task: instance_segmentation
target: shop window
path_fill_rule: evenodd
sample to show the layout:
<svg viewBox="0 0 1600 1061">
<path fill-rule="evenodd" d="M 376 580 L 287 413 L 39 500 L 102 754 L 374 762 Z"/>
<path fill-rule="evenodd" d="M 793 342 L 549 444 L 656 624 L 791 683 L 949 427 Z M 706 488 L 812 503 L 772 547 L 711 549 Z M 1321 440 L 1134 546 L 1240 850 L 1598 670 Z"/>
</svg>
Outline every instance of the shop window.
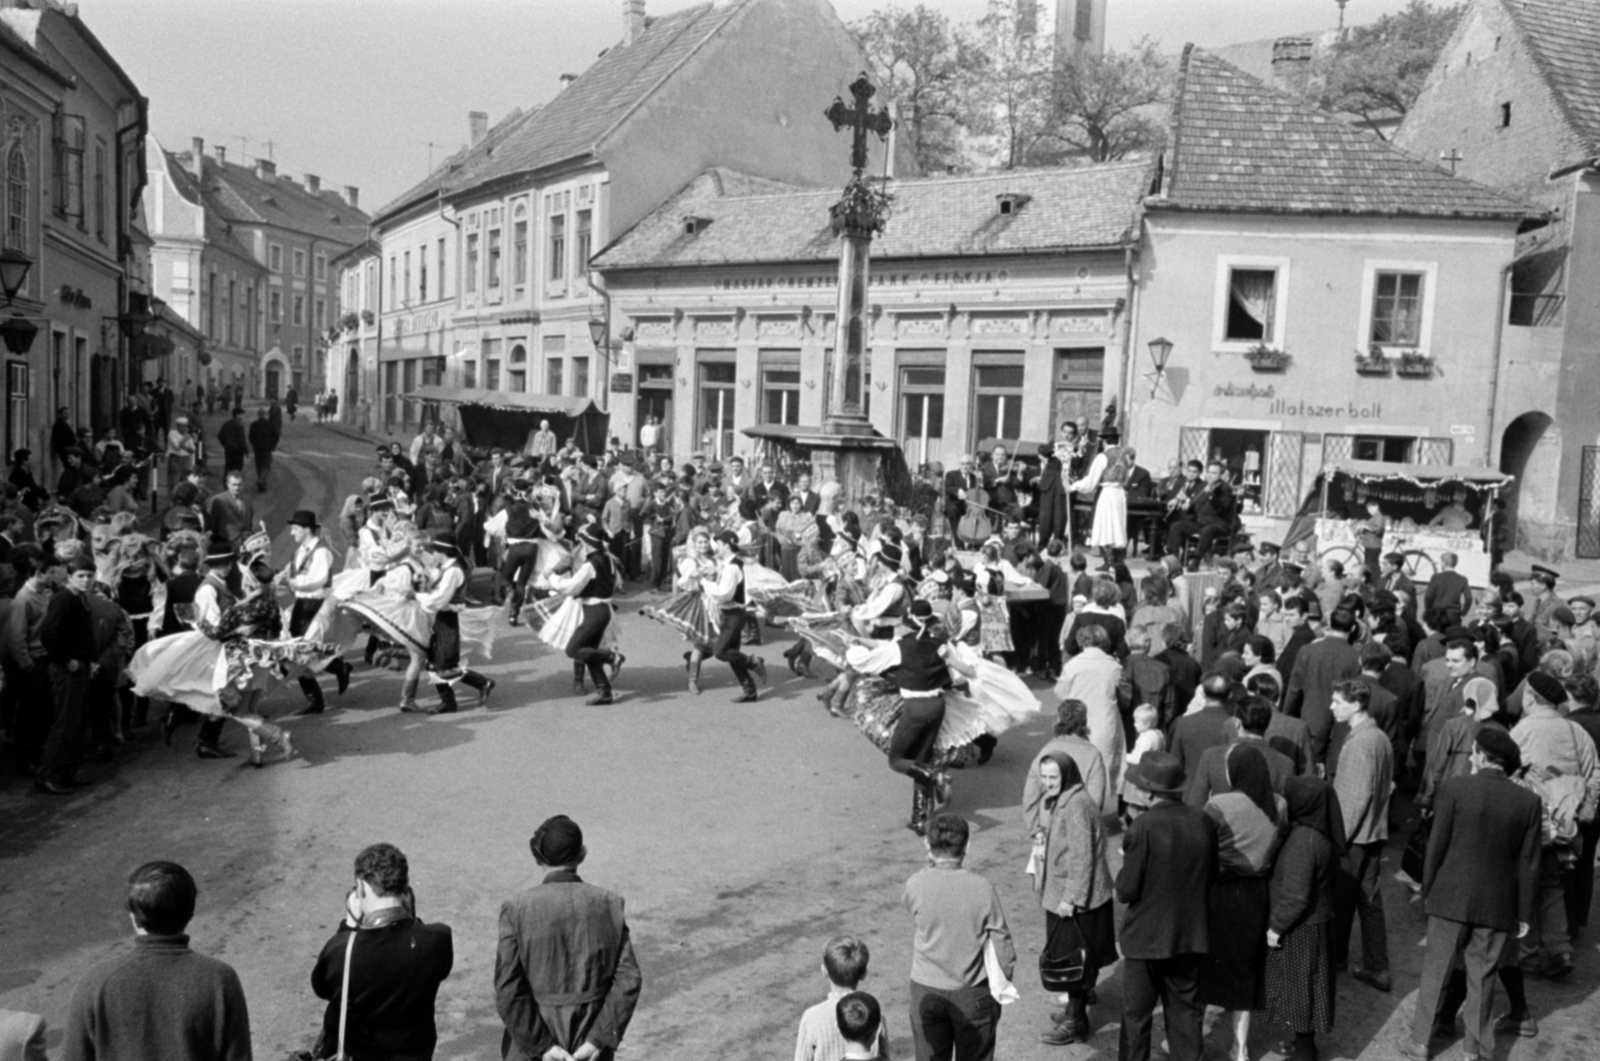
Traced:
<svg viewBox="0 0 1600 1061">
<path fill-rule="evenodd" d="M 1024 369 L 1019 359 L 1015 365 L 979 365 L 974 368 L 974 383 L 975 405 L 973 448 L 977 448 L 979 442 L 990 439 L 1003 439 L 1015 441 L 1021 435 L 1021 413 L 1024 390 Z"/>
<path fill-rule="evenodd" d="M 798 367 L 790 368 L 770 368 L 761 372 L 762 399 L 762 423 L 793 425 L 799 425 L 800 373 Z"/>
<path fill-rule="evenodd" d="M 1262 510 L 1264 475 L 1264 455 L 1267 451 L 1269 432 L 1256 430 L 1212 428 L 1210 432 L 1208 460 L 1222 462 L 1226 478 L 1234 490 L 1241 514 L 1259 514 Z"/>
<path fill-rule="evenodd" d="M 1351 445 L 1351 456 L 1356 460 L 1396 463 L 1406 463 L 1411 461 L 1415 439 L 1411 437 L 1395 436 L 1354 436 Z"/>
</svg>

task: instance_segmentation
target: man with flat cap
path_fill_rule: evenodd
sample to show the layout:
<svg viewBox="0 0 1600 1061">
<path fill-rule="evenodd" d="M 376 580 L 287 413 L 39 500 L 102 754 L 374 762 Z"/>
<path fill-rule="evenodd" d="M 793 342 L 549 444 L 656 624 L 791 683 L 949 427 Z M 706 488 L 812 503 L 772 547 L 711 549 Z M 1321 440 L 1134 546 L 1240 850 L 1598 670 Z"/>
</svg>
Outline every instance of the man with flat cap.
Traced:
<svg viewBox="0 0 1600 1061">
<path fill-rule="evenodd" d="M 502 905 L 495 973 L 496 1006 L 503 1023 L 502 1056 L 509 1061 L 612 1061 L 630 1021 L 640 993 L 641 979 L 620 896 L 580 880 L 577 870 L 587 855 L 580 826 L 563 814 L 545 820 L 530 840 L 532 855 L 546 873 L 542 882 Z"/>
<path fill-rule="evenodd" d="M 1447 779 L 1438 788 L 1420 888 L 1427 917 L 1426 946 L 1410 1041 L 1401 1049 L 1404 1058 L 1426 1061 L 1431 1034 L 1453 1030 L 1454 1015 L 1464 996 L 1465 1057 L 1488 1057 L 1494 1053 L 1494 1030 L 1489 1020 L 1494 1000 L 1494 975 L 1505 951 L 1528 932 L 1536 897 L 1542 811 L 1539 797 L 1510 779 L 1521 767 L 1521 754 L 1515 741 L 1499 726 L 1480 726 L 1471 754 L 1471 773 Z M 1513 999 L 1511 1031 L 1529 1019 L 1526 1008 Z M 1464 985 L 1452 982 L 1451 971 L 1459 954 L 1465 961 Z"/>
<path fill-rule="evenodd" d="M 1524 617 L 1534 626 L 1540 648 L 1547 647 L 1556 639 L 1553 615 L 1557 608 L 1565 607 L 1566 603 L 1555 591 L 1559 574 L 1547 567 L 1533 565 L 1531 597 L 1523 606 Z"/>
<path fill-rule="evenodd" d="M 1207 894 L 1217 873 L 1218 835 L 1216 823 L 1201 808 L 1186 806 L 1182 801 L 1188 778 L 1176 757 L 1166 752 L 1147 752 L 1128 771 L 1128 780 L 1154 797 L 1151 806 L 1129 826 L 1123 844 L 1124 861 L 1115 883 L 1116 899 L 1127 907 L 1119 943 L 1124 958 L 1122 1000 L 1123 1004 L 1119 1061 L 1150 1061 L 1152 1016 L 1158 1001 L 1162 1004 L 1171 1061 L 1201 1061 L 1204 1006 L 1197 1000 L 1198 978 L 1209 946 Z"/>
</svg>

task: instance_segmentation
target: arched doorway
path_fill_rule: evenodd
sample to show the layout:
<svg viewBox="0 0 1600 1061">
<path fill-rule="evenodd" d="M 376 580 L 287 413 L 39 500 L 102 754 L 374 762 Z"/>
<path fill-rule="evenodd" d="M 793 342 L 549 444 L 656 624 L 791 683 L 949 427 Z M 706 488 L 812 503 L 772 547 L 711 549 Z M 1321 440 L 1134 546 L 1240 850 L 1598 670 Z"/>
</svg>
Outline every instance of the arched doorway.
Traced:
<svg viewBox="0 0 1600 1061">
<path fill-rule="evenodd" d="M 268 364 L 265 374 L 265 397 L 269 400 L 278 400 L 281 396 L 281 374 L 280 367 L 276 362 Z"/>
<path fill-rule="evenodd" d="M 1559 475 L 1561 456 L 1560 433 L 1551 429 L 1554 421 L 1544 412 L 1528 412 L 1512 420 L 1503 433 L 1500 450 L 1500 471 L 1515 477 L 1515 482 L 1503 496 L 1507 506 L 1505 517 L 1509 526 L 1515 529 L 1514 546 L 1546 558 L 1561 551 L 1561 544 L 1555 540 L 1559 523 Z"/>
</svg>

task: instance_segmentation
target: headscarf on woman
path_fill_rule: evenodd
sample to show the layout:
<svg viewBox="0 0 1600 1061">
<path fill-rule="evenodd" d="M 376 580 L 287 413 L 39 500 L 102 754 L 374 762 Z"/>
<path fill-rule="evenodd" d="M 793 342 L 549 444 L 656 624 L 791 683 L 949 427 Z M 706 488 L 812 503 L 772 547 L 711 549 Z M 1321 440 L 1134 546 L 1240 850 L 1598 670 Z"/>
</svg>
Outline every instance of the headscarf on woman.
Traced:
<svg viewBox="0 0 1600 1061">
<path fill-rule="evenodd" d="M 1231 789 L 1246 796 L 1261 809 L 1272 822 L 1278 823 L 1279 815 L 1275 795 L 1272 789 L 1270 773 L 1265 759 L 1257 749 L 1248 744 L 1242 743 L 1233 746 L 1226 757 L 1226 775 Z"/>
<path fill-rule="evenodd" d="M 1052 809 L 1075 788 L 1083 787 L 1082 775 L 1076 762 L 1069 754 L 1059 751 L 1048 752 L 1044 757 L 1057 765 L 1061 778 L 1060 792 L 1054 800 L 1047 800 L 1047 809 Z"/>
<path fill-rule="evenodd" d="M 1335 791 L 1325 780 L 1308 775 L 1290 777 L 1285 783 L 1284 796 L 1287 806 L 1287 815 L 1292 825 L 1310 828 L 1321 833 L 1331 841 L 1337 855 L 1342 853 L 1347 844 L 1342 815 Z"/>
</svg>

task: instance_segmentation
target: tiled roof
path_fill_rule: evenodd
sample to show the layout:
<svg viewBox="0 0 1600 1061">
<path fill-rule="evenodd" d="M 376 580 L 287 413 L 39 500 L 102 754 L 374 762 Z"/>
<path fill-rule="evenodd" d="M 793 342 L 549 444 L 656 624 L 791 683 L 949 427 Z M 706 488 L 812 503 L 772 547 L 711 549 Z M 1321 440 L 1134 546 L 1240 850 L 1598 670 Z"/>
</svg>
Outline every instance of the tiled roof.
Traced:
<svg viewBox="0 0 1600 1061">
<path fill-rule="evenodd" d="M 373 219 L 381 222 L 391 215 L 445 190 L 460 186 L 476 178 L 483 166 L 493 158 L 493 153 L 507 137 L 529 121 L 539 111 L 537 107 L 527 111 L 514 109 L 486 132 L 485 137 L 476 144 L 465 146 L 441 162 L 420 182 L 399 195 L 374 213 Z"/>
<path fill-rule="evenodd" d="M 296 181 L 280 176 L 270 181 L 262 180 L 252 168 L 202 155 L 204 182 L 198 182 L 190 169 L 192 154 L 166 152 L 168 172 L 181 195 L 192 202 L 203 202 L 209 215 L 213 213 L 226 222 L 271 225 L 345 245 L 354 244 L 365 238 L 369 216 L 349 204 L 336 192 L 325 188 L 315 194 Z"/>
<path fill-rule="evenodd" d="M 873 242 L 873 257 L 881 259 L 999 255 L 1042 250 L 1115 246 L 1132 237 L 1140 201 L 1151 185 L 1152 162 L 1131 161 L 1076 168 L 1017 170 L 977 176 L 896 181 L 890 186 L 895 198 L 885 232 Z M 599 269 L 832 260 L 838 255 L 838 242 L 831 231 L 829 208 L 840 196 L 839 189 L 749 193 L 768 182 L 717 169 L 703 174 L 595 257 Z M 1020 204 L 1012 214 L 1000 214 L 998 195 L 1017 194 Z M 689 215 L 707 222 L 688 234 L 684 221 Z"/>
<path fill-rule="evenodd" d="M 32 43 L 17 32 L 4 18 L 0 18 L 0 47 L 15 54 L 25 62 L 65 86 L 74 86 L 76 82 L 72 75 L 54 66 L 39 53 Z"/>
<path fill-rule="evenodd" d="M 1510 15 L 1521 26 L 1536 62 L 1590 156 L 1600 155 L 1600 4 L 1589 0 L 1501 0 Z"/>
<path fill-rule="evenodd" d="M 474 174 L 475 181 L 484 181 L 591 154 L 607 133 L 737 14 L 743 3 L 738 0 L 715 5 L 706 4 L 649 19 L 646 28 L 633 42 L 614 45 L 494 151 L 494 157 Z"/>
<path fill-rule="evenodd" d="M 1192 44 L 1184 50 L 1163 194 L 1147 203 L 1148 208 L 1257 213 L 1289 213 L 1482 218 L 1523 218 L 1541 211 L 1477 183 L 1460 178 L 1349 125 L 1332 115 L 1275 90 Z"/>
</svg>

